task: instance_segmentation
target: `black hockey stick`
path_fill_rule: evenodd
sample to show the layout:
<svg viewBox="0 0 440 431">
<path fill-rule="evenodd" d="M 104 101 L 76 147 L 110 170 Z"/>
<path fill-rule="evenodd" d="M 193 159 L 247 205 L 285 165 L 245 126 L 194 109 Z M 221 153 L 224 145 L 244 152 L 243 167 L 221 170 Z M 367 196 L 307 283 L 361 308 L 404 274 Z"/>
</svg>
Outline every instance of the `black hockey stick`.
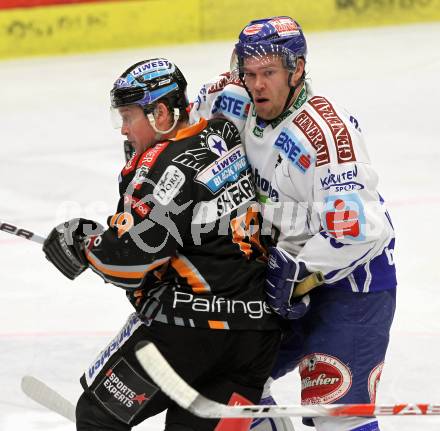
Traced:
<svg viewBox="0 0 440 431">
<path fill-rule="evenodd" d="M 159 387 L 167 395 L 181 407 L 200 417 L 211 418 L 252 418 L 298 416 L 308 417 L 327 416 L 360 416 L 405 415 L 440 415 L 440 404 L 403 404 L 385 405 L 363 404 L 303 405 L 277 405 L 229 406 L 206 398 L 189 385 L 177 374 L 153 343 L 149 342 L 136 352 L 137 358 L 144 369 Z"/>
<path fill-rule="evenodd" d="M 0 221 L 0 231 L 1 231 L 32 241 L 42 244 L 43 244 L 46 238 L 43 237 L 34 233 L 34 232 L 24 229 L 18 227 L 12 224 Z"/>
<path fill-rule="evenodd" d="M 18 227 L 12 224 L 0 221 L 0 231 L 1 231 L 41 244 L 43 244 L 46 238 L 36 234 L 34 232 L 24 229 Z M 310 275 L 297 286 L 294 291 L 292 297 L 298 297 L 304 295 L 314 288 L 324 283 L 324 278 L 321 272 L 317 272 Z"/>
</svg>

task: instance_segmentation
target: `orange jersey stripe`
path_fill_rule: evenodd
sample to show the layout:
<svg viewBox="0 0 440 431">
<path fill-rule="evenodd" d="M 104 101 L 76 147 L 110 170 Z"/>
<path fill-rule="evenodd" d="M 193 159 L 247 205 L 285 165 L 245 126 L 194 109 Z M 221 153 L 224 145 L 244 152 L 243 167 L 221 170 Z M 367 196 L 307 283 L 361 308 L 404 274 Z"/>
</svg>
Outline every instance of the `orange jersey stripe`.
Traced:
<svg viewBox="0 0 440 431">
<path fill-rule="evenodd" d="M 209 327 L 212 329 L 225 329 L 225 325 L 224 322 L 220 321 L 208 320 Z"/>
<path fill-rule="evenodd" d="M 193 292 L 197 293 L 201 293 L 210 292 L 209 287 L 206 286 L 205 282 L 201 280 L 193 270 L 181 259 L 177 257 L 173 257 L 171 261 L 171 265 L 178 273 L 181 277 L 187 279 L 188 283 L 192 287 Z"/>
<path fill-rule="evenodd" d="M 207 127 L 207 121 L 205 118 L 201 118 L 199 122 L 193 125 L 179 130 L 174 138 L 170 140 L 176 141 L 193 136 L 200 133 L 203 130 Z"/>
<path fill-rule="evenodd" d="M 163 259 L 161 259 L 157 262 L 152 264 L 144 271 L 133 271 L 131 272 L 119 270 L 113 270 L 109 269 L 104 265 L 97 262 L 90 253 L 86 253 L 86 257 L 89 262 L 98 270 L 102 273 L 108 275 L 120 278 L 133 279 L 142 279 L 148 271 L 149 272 L 165 263 Z"/>
</svg>

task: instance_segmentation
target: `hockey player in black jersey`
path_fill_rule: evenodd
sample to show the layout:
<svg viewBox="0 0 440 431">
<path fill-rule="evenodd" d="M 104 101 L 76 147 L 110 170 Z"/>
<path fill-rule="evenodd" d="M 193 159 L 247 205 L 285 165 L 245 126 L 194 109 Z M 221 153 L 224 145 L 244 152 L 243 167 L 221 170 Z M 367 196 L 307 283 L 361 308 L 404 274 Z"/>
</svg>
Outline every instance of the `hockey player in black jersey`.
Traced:
<svg viewBox="0 0 440 431">
<path fill-rule="evenodd" d="M 121 122 L 121 132 L 136 150 L 120 174 L 120 197 L 115 214 L 108 219 L 108 229 L 100 230 L 97 223 L 82 219 L 72 220 L 52 230 L 43 247 L 47 257 L 63 274 L 72 280 L 89 267 L 106 281 L 124 289 L 136 311 L 113 340 L 98 356 L 80 379 L 84 391 L 77 404 L 77 430 L 129 430 L 147 418 L 167 409 L 166 431 L 219 430 L 223 428 L 218 420 L 201 419 L 178 407 L 155 386 L 135 358 L 136 345 L 145 340 L 152 341 L 181 376 L 205 396 L 227 404 L 239 396 L 258 404 L 264 383 L 269 375 L 279 343 L 278 323 L 265 302 L 263 287 L 265 269 L 264 248 L 260 242 L 259 217 L 249 166 L 235 125 L 223 119 L 205 120 L 188 127 L 186 80 L 178 68 L 170 61 L 161 58 L 142 61 L 130 67 L 115 83 L 111 93 L 112 108 Z"/>
</svg>

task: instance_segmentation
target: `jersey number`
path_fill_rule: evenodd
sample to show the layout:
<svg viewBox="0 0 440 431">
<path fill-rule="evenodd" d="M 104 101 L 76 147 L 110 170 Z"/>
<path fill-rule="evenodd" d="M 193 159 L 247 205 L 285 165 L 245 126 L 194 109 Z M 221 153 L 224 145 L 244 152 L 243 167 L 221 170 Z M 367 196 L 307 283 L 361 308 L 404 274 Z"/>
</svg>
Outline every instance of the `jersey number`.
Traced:
<svg viewBox="0 0 440 431">
<path fill-rule="evenodd" d="M 265 250 L 260 241 L 260 232 L 259 211 L 257 205 L 255 204 L 249 207 L 245 213 L 238 216 L 231 220 L 230 224 L 232 231 L 232 241 L 239 246 L 240 249 L 248 260 L 251 256 L 253 251 L 257 250 L 264 255 L 266 254 Z"/>
</svg>

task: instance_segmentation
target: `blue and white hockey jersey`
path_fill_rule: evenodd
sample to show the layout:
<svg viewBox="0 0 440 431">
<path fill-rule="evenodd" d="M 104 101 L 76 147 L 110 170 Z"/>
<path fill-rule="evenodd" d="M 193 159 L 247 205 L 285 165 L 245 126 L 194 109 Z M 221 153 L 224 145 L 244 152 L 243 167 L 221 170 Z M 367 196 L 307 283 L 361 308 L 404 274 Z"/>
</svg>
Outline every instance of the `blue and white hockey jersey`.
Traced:
<svg viewBox="0 0 440 431">
<path fill-rule="evenodd" d="M 313 94 L 309 86 L 305 85 L 292 106 L 276 120 L 268 124 L 257 117 L 248 94 L 239 81 L 228 74 L 223 74 L 203 86 L 191 110 L 191 121 L 197 121 L 201 117 L 210 118 L 221 115 L 234 122 L 240 131 L 252 169 L 264 219 L 263 230 L 271 230 L 275 242 L 299 260 L 304 261 L 309 271 L 323 271 L 328 286 L 348 289 L 355 292 L 367 292 L 396 288 L 396 275 L 393 259 L 394 231 L 383 200 L 377 190 L 378 177 L 371 165 L 362 134 L 356 119 L 325 97 Z"/>
</svg>

